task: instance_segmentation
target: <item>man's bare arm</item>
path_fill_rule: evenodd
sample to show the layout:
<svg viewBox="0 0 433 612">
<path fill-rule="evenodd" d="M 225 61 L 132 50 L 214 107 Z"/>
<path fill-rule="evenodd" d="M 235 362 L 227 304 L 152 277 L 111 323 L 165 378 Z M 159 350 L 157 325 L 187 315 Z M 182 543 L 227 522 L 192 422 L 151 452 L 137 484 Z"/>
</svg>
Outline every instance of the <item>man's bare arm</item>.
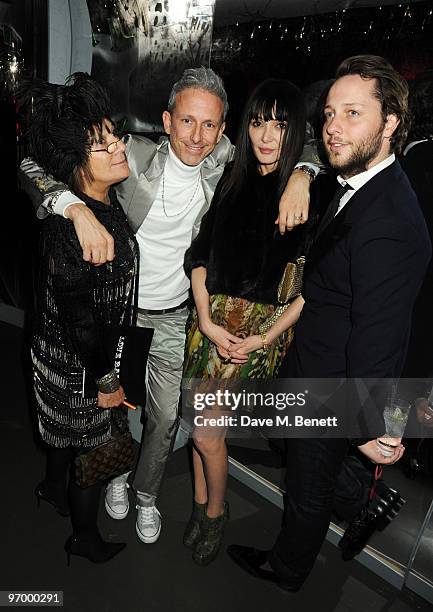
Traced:
<svg viewBox="0 0 433 612">
<path fill-rule="evenodd" d="M 296 165 L 283 193 L 281 197 L 279 209 L 279 215 L 275 223 L 278 224 L 280 233 L 284 234 L 286 230 L 291 230 L 298 225 L 304 223 L 308 220 L 310 199 L 310 186 L 315 177 L 324 168 L 317 151 L 317 143 L 311 126 L 307 123 L 303 150 L 299 161 Z M 310 175 L 305 171 L 305 167 L 309 169 Z"/>
<path fill-rule="evenodd" d="M 70 219 L 73 223 L 78 239 L 83 250 L 83 259 L 98 266 L 114 259 L 114 242 L 113 238 L 96 218 L 93 213 L 79 198 L 69 191 L 66 185 L 58 182 L 50 176 L 45 174 L 43 170 L 30 158 L 26 158 L 21 164 L 19 176 L 20 185 L 29 196 L 35 208 L 38 218 L 44 218 L 50 214 L 58 214 Z"/>
<path fill-rule="evenodd" d="M 83 259 L 96 265 L 100 265 L 113 260 L 115 255 L 114 248 L 114 239 L 106 229 L 96 218 L 92 211 L 83 203 L 74 203 L 69 206 L 65 212 L 65 216 L 72 221 L 79 241 L 83 251 Z"/>
<path fill-rule="evenodd" d="M 284 234 L 286 230 L 291 231 L 300 224 L 304 223 L 308 220 L 310 197 L 310 186 L 312 179 L 303 171 L 295 168 L 288 181 L 280 200 L 278 217 L 275 222 L 279 227 L 280 234 Z"/>
</svg>

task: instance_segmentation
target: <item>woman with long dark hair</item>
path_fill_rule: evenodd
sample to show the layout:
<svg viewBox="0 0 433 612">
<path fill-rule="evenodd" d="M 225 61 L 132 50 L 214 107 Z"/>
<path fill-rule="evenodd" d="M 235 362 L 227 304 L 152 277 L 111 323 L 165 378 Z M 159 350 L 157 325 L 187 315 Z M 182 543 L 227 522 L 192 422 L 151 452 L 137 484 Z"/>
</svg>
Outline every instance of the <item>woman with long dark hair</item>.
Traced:
<svg viewBox="0 0 433 612">
<path fill-rule="evenodd" d="M 258 86 L 247 101 L 237 142 L 234 162 L 227 168 L 218 186 L 210 209 L 203 220 L 199 234 L 185 255 L 185 269 L 191 276 L 195 305 L 188 329 L 184 375 L 187 379 L 236 378 L 269 378 L 276 374 L 292 338 L 291 327 L 298 317 L 304 303 L 300 295 L 278 318 L 278 287 L 287 263 L 296 261 L 303 253 L 305 226 L 290 234 L 281 235 L 275 223 L 280 197 L 301 151 L 305 130 L 305 113 L 302 95 L 294 85 L 284 80 L 268 79 Z M 227 475 L 227 452 L 224 438 L 225 430 L 219 434 L 200 427 L 193 434 L 194 496 L 193 512 L 184 536 L 184 544 L 194 550 L 193 559 L 198 565 L 206 565 L 216 557 L 222 540 L 224 525 L 228 518 L 228 505 L 224 500 Z"/>
<path fill-rule="evenodd" d="M 31 113 L 28 137 L 32 158 L 57 180 L 66 183 L 86 204 L 105 227 L 116 239 L 116 257 L 113 262 L 97 267 L 83 260 L 82 251 L 71 221 L 52 214 L 42 224 L 36 319 L 32 343 L 32 362 L 39 431 L 46 448 L 47 461 L 45 479 L 35 488 L 36 499 L 50 503 L 61 515 L 71 515 L 73 533 L 64 546 L 68 555 L 79 555 L 98 563 L 107 561 L 123 549 L 126 544 L 104 542 L 96 524 L 102 481 L 82 489 L 78 486 L 73 468 L 68 483 L 68 474 L 76 458 L 128 430 L 126 410 L 122 405 L 125 395 L 114 369 L 113 357 L 109 357 L 104 348 L 104 335 L 108 326 L 135 324 L 135 289 L 138 270 L 138 249 L 134 236 L 110 187 L 129 176 L 124 144 L 110 119 L 110 106 L 106 92 L 97 82 L 83 72 L 72 75 L 65 86 L 36 82 L 25 87 L 21 93 L 22 104 L 31 103 Z"/>
</svg>

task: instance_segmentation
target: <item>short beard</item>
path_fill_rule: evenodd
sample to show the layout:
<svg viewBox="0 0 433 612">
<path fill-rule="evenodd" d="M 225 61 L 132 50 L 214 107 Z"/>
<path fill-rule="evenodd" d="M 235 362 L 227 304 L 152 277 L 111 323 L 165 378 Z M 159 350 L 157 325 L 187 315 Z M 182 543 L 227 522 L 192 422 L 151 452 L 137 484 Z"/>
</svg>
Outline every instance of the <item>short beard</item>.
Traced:
<svg viewBox="0 0 433 612">
<path fill-rule="evenodd" d="M 379 153 L 382 145 L 384 124 L 383 123 L 379 130 L 375 133 L 359 143 L 349 159 L 345 163 L 344 165 L 338 165 L 338 163 L 334 163 L 330 160 L 331 165 L 337 170 L 342 177 L 349 178 L 367 170 L 367 166 Z"/>
</svg>

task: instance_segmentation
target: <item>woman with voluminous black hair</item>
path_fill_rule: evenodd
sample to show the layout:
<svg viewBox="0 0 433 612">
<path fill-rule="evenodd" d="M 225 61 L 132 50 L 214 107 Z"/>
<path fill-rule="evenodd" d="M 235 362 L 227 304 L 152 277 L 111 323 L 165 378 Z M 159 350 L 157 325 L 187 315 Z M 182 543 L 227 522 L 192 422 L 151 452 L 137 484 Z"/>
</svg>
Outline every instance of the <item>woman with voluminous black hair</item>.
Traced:
<svg viewBox="0 0 433 612">
<path fill-rule="evenodd" d="M 125 396 L 114 369 L 114 363 L 105 352 L 103 339 L 106 326 L 135 324 L 135 290 L 138 267 L 138 246 L 111 187 L 129 176 L 124 144 L 110 118 L 110 105 L 105 91 L 94 79 L 83 73 L 76 73 L 62 86 L 39 81 L 26 86 L 21 93 L 22 104 L 32 106 L 28 136 L 31 153 L 36 163 L 60 182 L 66 183 L 84 202 L 116 240 L 116 259 L 99 267 L 85 261 L 73 225 L 69 220 L 52 214 L 42 224 L 36 319 L 31 352 L 39 431 L 46 448 L 47 461 L 45 477 L 35 490 L 36 497 L 49 503 L 63 516 L 71 516 L 73 533 L 64 546 L 68 556 L 79 555 L 97 563 L 105 562 L 121 551 L 126 544 L 104 542 L 97 527 L 97 515 L 102 481 L 83 489 L 77 484 L 73 467 L 75 458 L 118 435 L 128 431 L 126 409 L 122 406 Z"/>
</svg>

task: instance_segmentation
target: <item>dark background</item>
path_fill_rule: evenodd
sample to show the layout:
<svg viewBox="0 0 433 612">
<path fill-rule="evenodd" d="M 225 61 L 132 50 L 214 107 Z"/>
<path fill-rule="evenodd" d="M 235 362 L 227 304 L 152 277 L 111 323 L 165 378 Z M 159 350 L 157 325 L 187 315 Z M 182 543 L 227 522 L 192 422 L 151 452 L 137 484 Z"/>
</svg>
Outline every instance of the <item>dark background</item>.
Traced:
<svg viewBox="0 0 433 612">
<path fill-rule="evenodd" d="M 8 86 L 5 68 L 11 56 L 10 30 L 1 30 L 0 45 L 0 94 L 1 144 L 0 183 L 2 187 L 0 227 L 0 302 L 31 311 L 33 304 L 33 268 L 32 261 L 35 253 L 37 238 L 37 227 L 30 203 L 21 191 L 17 190 L 16 171 L 17 163 L 22 157 L 22 140 L 16 114 L 16 101 Z M 22 44 L 15 43 L 14 52 L 18 59 L 20 68 L 25 66 L 28 75 L 47 79 L 48 73 L 48 33 L 47 0 L 0 0 L 0 24 L 12 25 L 22 39 Z"/>
<path fill-rule="evenodd" d="M 247 0 L 216 0 L 213 40 L 210 65 L 224 78 L 230 104 L 226 133 L 234 140 L 243 105 L 252 88 L 264 78 L 271 76 L 287 78 L 302 87 L 318 80 L 331 78 L 339 61 L 351 55 L 361 53 L 372 53 L 385 56 L 409 81 L 433 64 L 433 1 L 392 4 L 388 2 L 362 8 L 341 9 L 343 2 L 329 0 L 294 2 Z M 37 223 L 28 200 L 16 187 L 16 164 L 25 155 L 25 142 L 15 116 L 16 105 L 12 90 L 8 89 L 5 68 L 10 47 L 2 29 L 0 35 L 0 102 L 2 157 L 1 170 L 2 200 L 0 235 L 0 302 L 31 311 L 33 303 L 33 277 L 32 266 L 37 240 Z M 48 35 L 47 0 L 0 0 L 0 24 L 12 25 L 23 40 L 15 46 L 20 70 L 32 76 L 48 78 Z M 118 0 L 91 0 L 92 8 L 99 2 L 112 9 Z M 333 6 L 339 9 L 317 15 L 314 11 Z M 292 12 L 285 17 L 284 8 Z M 355 4 L 347 1 L 344 6 Z"/>
<path fill-rule="evenodd" d="M 366 53 L 384 56 L 409 81 L 424 70 L 433 66 L 433 1 L 383 5 L 379 2 L 372 6 L 285 18 L 272 18 L 272 3 L 261 3 L 267 10 L 248 14 L 240 7 L 238 13 L 239 19 L 230 25 L 220 25 L 225 19 L 225 13 L 221 12 L 218 19 L 218 4 L 217 0 L 212 52 L 212 66 L 224 79 L 231 107 L 228 119 L 228 134 L 233 137 L 246 98 L 255 85 L 265 78 L 272 77 L 289 79 L 302 88 L 318 80 L 332 78 L 339 63 L 348 56 Z M 312 6 L 308 1 L 304 3 L 306 9 Z M 295 8 L 299 9 L 300 2 L 295 2 Z"/>
</svg>

